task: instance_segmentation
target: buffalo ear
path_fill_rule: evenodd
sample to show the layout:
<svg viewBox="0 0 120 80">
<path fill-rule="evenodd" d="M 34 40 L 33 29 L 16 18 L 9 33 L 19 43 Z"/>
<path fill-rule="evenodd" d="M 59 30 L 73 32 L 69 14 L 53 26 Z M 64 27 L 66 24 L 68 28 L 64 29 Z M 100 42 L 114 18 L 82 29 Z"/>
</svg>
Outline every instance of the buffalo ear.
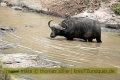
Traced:
<svg viewBox="0 0 120 80">
<path fill-rule="evenodd" d="M 55 24 L 51 27 L 58 29 L 59 30 L 64 30 L 67 29 L 63 27 L 59 24 Z"/>
<path fill-rule="evenodd" d="M 62 23 L 65 24 L 65 27 L 62 29 L 65 30 L 69 27 L 68 26 L 65 22 Z"/>
</svg>

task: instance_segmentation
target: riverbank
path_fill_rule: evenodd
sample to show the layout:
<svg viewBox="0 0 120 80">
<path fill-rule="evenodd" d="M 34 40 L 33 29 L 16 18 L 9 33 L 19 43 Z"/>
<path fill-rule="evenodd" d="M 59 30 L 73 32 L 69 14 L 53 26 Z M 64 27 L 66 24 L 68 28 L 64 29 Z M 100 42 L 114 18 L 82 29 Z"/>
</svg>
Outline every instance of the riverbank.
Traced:
<svg viewBox="0 0 120 80">
<path fill-rule="evenodd" d="M 7 5 L 12 6 L 20 6 L 26 8 L 28 8 L 32 10 L 40 13 L 44 13 L 50 15 L 52 15 L 60 17 L 68 17 L 79 14 L 80 13 L 84 11 L 87 11 L 88 13 L 92 13 L 97 10 L 102 6 L 102 2 L 103 3 L 107 4 L 107 6 L 111 6 L 109 5 L 111 1 L 111 0 L 87 0 L 88 1 L 84 0 L 61 0 L 57 1 L 59 0 L 49 0 L 51 1 L 45 0 L 4 0 L 2 1 L 7 3 Z"/>
</svg>

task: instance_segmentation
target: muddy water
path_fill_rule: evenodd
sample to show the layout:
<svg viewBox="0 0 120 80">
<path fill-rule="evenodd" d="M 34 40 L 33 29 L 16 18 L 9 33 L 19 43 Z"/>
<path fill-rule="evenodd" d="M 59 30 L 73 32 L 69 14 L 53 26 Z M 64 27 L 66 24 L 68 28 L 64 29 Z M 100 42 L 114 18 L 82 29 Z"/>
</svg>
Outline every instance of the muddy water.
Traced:
<svg viewBox="0 0 120 80">
<path fill-rule="evenodd" d="M 94 42 L 91 43 L 87 42 L 83 42 L 77 39 L 76 39 L 73 41 L 68 41 L 63 37 L 56 37 L 55 39 L 51 40 L 49 37 L 51 31 L 48 26 L 47 23 L 48 21 L 52 19 L 53 21 L 53 23 L 59 23 L 63 20 L 62 19 L 51 16 L 23 11 L 16 11 L 11 9 L 7 7 L 0 7 L 0 25 L 7 26 L 15 27 L 16 31 L 11 33 L 8 32 L 0 41 L 0 43 L 8 42 L 9 43 L 13 43 L 17 45 L 19 47 L 12 49 L 0 50 L 0 52 L 5 54 L 9 53 L 13 53 L 30 52 L 39 53 L 47 59 L 45 60 L 53 61 L 57 63 L 60 63 L 68 65 L 74 67 L 83 67 L 81 68 L 90 67 L 102 67 L 106 68 L 111 67 L 115 67 L 119 69 L 120 69 L 120 37 L 113 33 L 102 33 L 102 39 L 103 43 L 99 44 L 95 42 L 97 41 L 95 39 Z M 32 77 L 36 80 L 81 80 L 120 80 L 120 72 L 118 72 L 118 75 L 32 75 Z M 29 27 L 25 27 L 25 25 L 32 25 L 33 27 L 34 28 Z"/>
</svg>

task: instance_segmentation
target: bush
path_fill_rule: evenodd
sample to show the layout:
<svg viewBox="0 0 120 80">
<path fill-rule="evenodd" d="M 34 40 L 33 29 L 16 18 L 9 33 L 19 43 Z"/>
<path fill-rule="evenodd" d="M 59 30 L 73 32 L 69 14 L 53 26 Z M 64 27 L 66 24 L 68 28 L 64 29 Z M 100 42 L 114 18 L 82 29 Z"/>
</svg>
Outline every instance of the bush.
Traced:
<svg viewBox="0 0 120 80">
<path fill-rule="evenodd" d="M 114 3 L 113 10 L 116 14 L 120 15 L 120 3 L 116 3 L 115 5 Z"/>
</svg>

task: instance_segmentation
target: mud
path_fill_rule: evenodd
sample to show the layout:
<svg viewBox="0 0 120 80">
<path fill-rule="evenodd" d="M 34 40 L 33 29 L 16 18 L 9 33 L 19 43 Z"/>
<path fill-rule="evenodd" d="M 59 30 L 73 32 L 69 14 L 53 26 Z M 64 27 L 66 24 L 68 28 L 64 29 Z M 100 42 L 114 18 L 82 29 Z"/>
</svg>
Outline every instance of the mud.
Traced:
<svg viewBox="0 0 120 80">
<path fill-rule="evenodd" d="M 15 53 L 11 54 L 0 54 L 1 60 L 1 62 L 5 65 L 10 68 L 57 68 L 68 67 L 68 66 L 60 64 L 59 62 L 59 64 L 54 62 L 46 61 L 44 60 L 46 59 L 39 54 L 35 53 L 30 52 L 32 53 L 17 53 L 13 54 Z"/>
</svg>

